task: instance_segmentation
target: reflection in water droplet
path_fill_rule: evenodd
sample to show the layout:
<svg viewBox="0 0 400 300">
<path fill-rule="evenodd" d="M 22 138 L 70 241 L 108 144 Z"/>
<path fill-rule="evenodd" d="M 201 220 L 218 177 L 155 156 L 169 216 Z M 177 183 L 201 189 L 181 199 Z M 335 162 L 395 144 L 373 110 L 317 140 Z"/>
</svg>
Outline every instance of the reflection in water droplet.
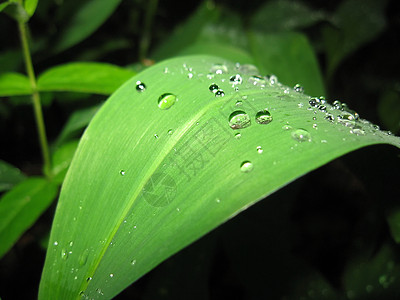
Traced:
<svg viewBox="0 0 400 300">
<path fill-rule="evenodd" d="M 52 244 L 55 246 L 59 245 L 58 244 L 58 242 L 56 241 Z"/>
<path fill-rule="evenodd" d="M 142 92 L 146 89 L 146 85 L 140 81 L 137 81 L 136 84 L 136 89 L 138 92 Z"/>
<path fill-rule="evenodd" d="M 245 161 L 241 163 L 240 170 L 244 173 L 248 173 L 252 171 L 254 167 L 252 163 L 249 161 Z"/>
<path fill-rule="evenodd" d="M 293 89 L 297 92 L 302 93 L 304 92 L 304 88 L 299 84 L 296 84 Z"/>
<path fill-rule="evenodd" d="M 156 134 L 154 134 L 154 137 L 157 139 L 160 137 Z"/>
<path fill-rule="evenodd" d="M 216 64 L 212 66 L 210 70 L 211 73 L 220 74 L 227 73 L 228 71 L 228 70 L 227 66 L 226 66 L 222 64 Z"/>
<path fill-rule="evenodd" d="M 234 85 L 241 84 L 242 82 L 242 77 L 238 74 L 231 76 L 230 79 L 230 83 Z"/>
<path fill-rule="evenodd" d="M 263 153 L 263 150 L 261 146 L 257 146 L 257 151 L 260 155 L 261 154 Z"/>
<path fill-rule="evenodd" d="M 166 110 L 173 106 L 177 100 L 177 98 L 174 94 L 168 93 L 163 93 L 158 99 L 158 107 L 161 109 Z"/>
<path fill-rule="evenodd" d="M 271 122 L 273 118 L 272 117 L 268 110 L 262 110 L 256 113 L 255 119 L 258 124 L 267 124 Z"/>
<path fill-rule="evenodd" d="M 115 276 L 113 275 L 115 274 L 111 273 L 108 275 L 112 278 Z"/>
<path fill-rule="evenodd" d="M 126 174 L 125 170 L 120 170 L 119 172 L 121 176 L 124 176 Z"/>
<path fill-rule="evenodd" d="M 311 134 L 307 131 L 303 129 L 296 129 L 298 130 L 294 130 L 291 135 L 293 139 L 299 142 L 310 142 L 311 140 Z"/>
<path fill-rule="evenodd" d="M 238 111 L 233 112 L 229 117 L 229 126 L 233 129 L 239 129 L 248 127 L 251 125 L 251 121 L 249 116 L 246 112 L 238 110 Z"/>
<path fill-rule="evenodd" d="M 218 198 L 217 198 L 214 200 L 218 203 L 220 203 L 222 201 Z"/>
</svg>

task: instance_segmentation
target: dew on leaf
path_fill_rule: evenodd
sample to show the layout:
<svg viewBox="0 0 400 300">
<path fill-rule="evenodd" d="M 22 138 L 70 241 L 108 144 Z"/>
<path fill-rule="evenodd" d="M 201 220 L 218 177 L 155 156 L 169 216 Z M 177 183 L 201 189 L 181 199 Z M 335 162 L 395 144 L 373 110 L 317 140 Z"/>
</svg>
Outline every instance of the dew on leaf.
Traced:
<svg viewBox="0 0 400 300">
<path fill-rule="evenodd" d="M 296 84 L 293 89 L 295 89 L 293 90 L 299 93 L 303 93 L 304 92 L 304 88 L 299 84 Z"/>
<path fill-rule="evenodd" d="M 245 161 L 241 163 L 240 168 L 241 172 L 246 173 L 248 173 L 252 171 L 254 167 L 252 163 L 249 161 Z"/>
<path fill-rule="evenodd" d="M 231 76 L 230 79 L 230 83 L 234 85 L 241 84 L 242 82 L 242 77 L 238 74 Z"/>
<path fill-rule="evenodd" d="M 167 135 L 172 135 L 173 134 L 173 130 L 171 129 L 169 129 L 167 133 L 169 134 Z"/>
<path fill-rule="evenodd" d="M 325 116 L 325 120 L 330 121 L 328 122 L 333 122 L 335 119 L 333 115 L 331 114 L 326 114 Z"/>
<path fill-rule="evenodd" d="M 227 73 L 228 71 L 228 70 L 227 66 L 226 66 L 222 64 L 216 64 L 212 66 L 210 70 L 211 73 L 220 74 Z"/>
<path fill-rule="evenodd" d="M 126 174 L 125 170 L 120 170 L 119 172 L 121 176 L 124 176 Z"/>
<path fill-rule="evenodd" d="M 242 64 L 244 65 L 240 65 L 238 69 L 239 72 L 244 74 L 253 75 L 259 74 L 259 71 L 256 66 L 249 64 Z"/>
<path fill-rule="evenodd" d="M 258 153 L 261 154 L 263 153 L 263 150 L 261 146 L 257 146 L 257 148 L 256 148 Z"/>
<path fill-rule="evenodd" d="M 310 142 L 311 140 L 311 134 L 307 131 L 303 129 L 295 129 L 291 134 L 292 138 L 297 141 L 300 142 Z"/>
<path fill-rule="evenodd" d="M 249 116 L 246 112 L 239 110 L 238 111 L 234 111 L 229 117 L 229 126 L 233 129 L 239 129 L 248 127 L 251 125 L 251 121 Z"/>
<path fill-rule="evenodd" d="M 278 79 L 277 76 L 273 75 L 268 75 L 270 76 L 267 76 L 268 81 L 269 79 L 269 84 L 272 85 L 274 85 L 278 83 Z"/>
<path fill-rule="evenodd" d="M 136 263 L 136 259 L 134 259 L 131 261 L 131 265 L 134 266 Z"/>
<path fill-rule="evenodd" d="M 365 135 L 365 132 L 362 128 L 356 127 L 352 129 L 351 128 L 350 133 L 357 135 Z"/>
<path fill-rule="evenodd" d="M 63 248 L 61 251 L 61 257 L 63 260 L 67 260 L 69 255 L 68 251 L 67 250 Z"/>
<path fill-rule="evenodd" d="M 218 90 L 214 92 L 216 98 L 217 97 L 223 97 L 225 94 L 223 90 L 222 89 L 218 89 Z"/>
<path fill-rule="evenodd" d="M 115 274 L 111 273 L 108 275 L 112 278 L 115 276 L 113 275 Z"/>
<path fill-rule="evenodd" d="M 283 130 L 289 130 L 293 128 L 289 125 L 285 125 L 283 126 L 282 127 Z"/>
<path fill-rule="evenodd" d="M 146 89 L 146 85 L 140 81 L 136 81 L 136 89 L 138 92 L 142 92 Z"/>
<path fill-rule="evenodd" d="M 161 109 L 166 110 L 170 108 L 174 105 L 177 100 L 177 98 L 174 94 L 168 93 L 163 93 L 158 99 L 158 107 Z"/>
<path fill-rule="evenodd" d="M 241 138 L 241 134 L 240 133 L 236 133 L 235 135 L 235 139 L 239 140 Z"/>
<path fill-rule="evenodd" d="M 238 106 L 242 106 L 243 102 L 239 100 L 237 101 L 236 101 L 235 105 Z"/>
<path fill-rule="evenodd" d="M 82 253 L 79 258 L 79 265 L 82 266 L 86 264 L 89 254 L 89 249 L 85 249 Z"/>
<path fill-rule="evenodd" d="M 215 93 L 219 90 L 219 86 L 216 84 L 214 83 L 209 86 L 209 90 L 214 93 Z"/>
<path fill-rule="evenodd" d="M 254 85 L 261 86 L 265 86 L 267 82 L 267 80 L 263 77 L 254 75 L 250 77 L 248 81 L 250 81 L 248 82 Z"/>
<path fill-rule="evenodd" d="M 356 122 L 355 120 L 356 120 L 355 116 L 349 113 L 345 113 L 337 116 L 337 121 L 342 124 L 348 127 L 354 127 Z"/>
<path fill-rule="evenodd" d="M 256 123 L 261 124 L 269 124 L 273 119 L 269 111 L 264 109 L 265 110 L 262 110 L 258 111 L 255 117 L 255 119 Z"/>
</svg>

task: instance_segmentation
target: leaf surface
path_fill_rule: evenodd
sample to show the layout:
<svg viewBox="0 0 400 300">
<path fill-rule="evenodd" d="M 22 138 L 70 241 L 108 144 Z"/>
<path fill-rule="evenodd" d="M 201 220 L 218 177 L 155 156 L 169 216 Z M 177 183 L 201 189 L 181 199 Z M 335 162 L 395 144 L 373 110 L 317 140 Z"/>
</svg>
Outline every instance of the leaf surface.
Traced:
<svg viewBox="0 0 400 300">
<path fill-rule="evenodd" d="M 25 75 L 19 73 L 15 73 L 9 72 L 11 73 L 6 73 L 0 74 L 0 96 L 7 96 L 24 95 L 28 95 L 32 93 L 32 92 L 29 80 Z"/>
<path fill-rule="evenodd" d="M 82 138 L 64 182 L 53 225 L 39 293 L 39 299 L 110 299 L 165 259 L 246 208 L 306 173 L 346 153 L 368 145 L 386 143 L 400 147 L 400 139 L 378 130 L 371 124 L 336 103 L 336 109 L 321 99 L 313 99 L 268 78 L 254 75 L 254 68 L 248 65 L 240 66 L 220 58 L 205 56 L 192 56 L 167 60 L 145 70 L 127 82 L 111 96 L 94 117 Z M 146 86 L 137 86 L 137 80 Z"/>
<path fill-rule="evenodd" d="M 17 185 L 11 190 L 2 196 L 0 200 L 0 257 L 2 257 L 12 246 L 25 231 L 34 223 L 44 210 L 48 208 L 52 201 L 56 197 L 58 189 L 57 185 L 53 184 L 42 178 L 36 177 L 31 177 Z"/>
<path fill-rule="evenodd" d="M 0 192 L 2 192 L 10 189 L 16 184 L 24 180 L 26 177 L 19 169 L 11 165 L 4 161 L 0 160 Z"/>
<path fill-rule="evenodd" d="M 105 94 L 108 95 L 115 91 L 120 85 L 133 76 L 135 72 L 111 64 L 101 63 L 77 62 L 79 63 L 70 63 L 54 67 L 41 74 L 38 79 L 38 89 L 41 91 L 69 91 L 91 93 Z"/>
</svg>

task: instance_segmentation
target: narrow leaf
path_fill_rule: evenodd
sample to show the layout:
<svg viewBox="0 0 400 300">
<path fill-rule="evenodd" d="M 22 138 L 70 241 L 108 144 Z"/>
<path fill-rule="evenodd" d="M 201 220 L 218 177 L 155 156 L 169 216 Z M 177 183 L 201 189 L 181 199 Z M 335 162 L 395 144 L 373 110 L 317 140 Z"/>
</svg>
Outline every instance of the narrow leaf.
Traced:
<svg viewBox="0 0 400 300">
<path fill-rule="evenodd" d="M 28 77 L 22 74 L 16 73 L 2 73 L 4 74 L 0 74 L 0 96 L 7 96 L 24 95 L 28 95 L 32 93 L 32 91 L 30 83 Z"/>
<path fill-rule="evenodd" d="M 254 76 L 254 67 L 247 65 L 240 66 L 217 57 L 194 56 L 172 59 L 148 68 L 127 82 L 110 97 L 92 120 L 81 140 L 64 182 L 53 225 L 39 292 L 39 299 L 78 299 L 82 297 L 110 299 L 165 259 L 256 202 L 304 174 L 344 154 L 368 145 L 387 143 L 400 147 L 400 139 L 378 130 L 370 123 L 357 117 L 356 113 L 348 111 L 336 102 L 334 108 L 322 99 L 314 99 L 262 76 Z"/>
<path fill-rule="evenodd" d="M 31 177 L 17 185 L 0 199 L 0 257 L 2 257 L 13 245 L 18 239 L 37 219 L 48 207 L 55 198 L 57 194 L 58 189 L 56 185 L 42 178 L 35 178 Z"/>
<path fill-rule="evenodd" d="M 69 91 L 91 93 L 105 94 L 107 95 L 113 92 L 123 83 L 134 75 L 134 72 L 114 65 L 103 63 L 85 63 L 70 63 L 54 67 L 41 74 L 38 79 L 38 89 L 41 91 Z"/>
<path fill-rule="evenodd" d="M 31 17 L 34 13 L 36 9 L 38 2 L 38 0 L 25 0 L 24 3 L 24 7 L 28 15 Z"/>
<path fill-rule="evenodd" d="M 2 192 L 10 189 L 16 184 L 24 180 L 26 177 L 19 169 L 11 165 L 4 161 L 0 160 L 0 192 Z"/>
<path fill-rule="evenodd" d="M 78 145 L 78 141 L 72 141 L 63 145 L 55 151 L 52 157 L 52 174 L 55 177 L 51 180 L 59 184 L 63 182 L 65 175 L 69 167 L 76 149 Z"/>
<path fill-rule="evenodd" d="M 59 52 L 64 50 L 80 42 L 89 36 L 102 25 L 115 10 L 121 1 L 122 0 L 90 0 L 85 2 L 81 7 L 76 7 L 76 13 L 71 18 L 66 26 L 66 30 L 61 33 L 58 44 L 55 45 L 54 51 Z"/>
</svg>

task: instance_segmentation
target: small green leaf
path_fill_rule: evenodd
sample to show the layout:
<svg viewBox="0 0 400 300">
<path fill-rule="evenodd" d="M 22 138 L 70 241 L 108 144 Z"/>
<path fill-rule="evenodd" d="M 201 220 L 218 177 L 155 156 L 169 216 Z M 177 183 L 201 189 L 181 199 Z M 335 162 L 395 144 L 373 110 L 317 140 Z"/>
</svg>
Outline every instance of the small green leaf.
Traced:
<svg viewBox="0 0 400 300">
<path fill-rule="evenodd" d="M 41 74 L 38 79 L 38 89 L 41 91 L 69 91 L 91 93 L 104 94 L 108 95 L 115 91 L 118 87 L 135 74 L 133 71 L 109 64 L 103 63 L 83 63 L 76 62 L 78 63 L 70 63 L 54 67 Z"/>
<path fill-rule="evenodd" d="M 100 107 L 101 106 L 97 105 L 92 107 L 80 110 L 75 111 L 69 118 L 58 137 L 55 143 L 56 145 L 60 145 L 84 129 L 88 124 Z"/>
<path fill-rule="evenodd" d="M 52 156 L 52 173 L 54 177 L 51 179 L 56 183 L 61 184 L 63 181 L 66 173 L 69 167 L 72 160 L 74 154 L 78 145 L 78 141 L 72 141 L 63 145 L 56 150 Z"/>
<path fill-rule="evenodd" d="M 0 74 L 0 96 L 5 96 L 26 95 L 30 95 L 32 92 L 31 86 L 28 77 L 22 74 L 16 73 L 2 73 L 4 74 Z"/>
<path fill-rule="evenodd" d="M 18 239 L 38 218 L 48 207 L 55 198 L 57 194 L 58 188 L 55 184 L 48 182 L 46 179 L 37 177 L 31 177 L 17 185 L 11 190 L 2 196 L 0 200 L 0 257 L 2 257 L 13 245 Z"/>
<path fill-rule="evenodd" d="M 307 39 L 303 34 L 291 32 L 274 34 L 264 34 L 255 32 L 249 32 L 249 37 L 252 53 L 257 65 L 262 73 L 273 74 L 277 76 L 280 82 L 293 87 L 294 85 L 299 84 L 303 87 L 306 94 L 316 96 L 325 95 L 325 91 L 322 77 L 316 57 L 312 48 Z"/>
<path fill-rule="evenodd" d="M 5 2 L 0 4 L 0 12 L 4 10 L 9 4 L 10 6 L 11 1 L 7 1 Z"/>
<path fill-rule="evenodd" d="M 19 2 L 13 1 L 7 1 L 9 2 L 2 3 L 0 6 L 0 11 L 2 11 L 7 14 L 18 22 L 20 23 L 24 23 L 28 21 L 29 20 L 29 16 L 25 9 L 24 8 Z"/>
<path fill-rule="evenodd" d="M 54 47 L 54 52 L 60 52 L 67 49 L 80 42 L 89 36 L 103 24 L 115 10 L 122 0 L 90 0 L 83 3 L 83 5 L 76 7 L 76 12 L 65 26 L 65 30 L 61 32 L 58 43 Z"/>
<path fill-rule="evenodd" d="M 29 16 L 30 18 L 33 15 L 36 9 L 38 2 L 38 0 L 24 0 L 24 6 L 25 10 Z"/>
<path fill-rule="evenodd" d="M 378 130 L 370 123 L 337 103 L 333 106 L 321 99 L 315 99 L 262 76 L 254 76 L 254 66 L 236 64 L 218 57 L 192 56 L 171 59 L 152 66 L 129 80 L 110 97 L 95 116 L 83 135 L 65 179 L 53 224 L 46 259 L 39 290 L 39 299 L 51 299 L 112 298 L 165 259 L 256 202 L 301 176 L 340 156 L 363 147 L 376 144 L 390 144 L 400 148 L 400 138 Z M 70 274 L 72 268 L 77 272 Z"/>
<path fill-rule="evenodd" d="M 0 160 L 0 192 L 2 192 L 10 189 L 16 184 L 24 180 L 26 177 L 19 169 L 9 164 L 4 161 Z"/>
</svg>

